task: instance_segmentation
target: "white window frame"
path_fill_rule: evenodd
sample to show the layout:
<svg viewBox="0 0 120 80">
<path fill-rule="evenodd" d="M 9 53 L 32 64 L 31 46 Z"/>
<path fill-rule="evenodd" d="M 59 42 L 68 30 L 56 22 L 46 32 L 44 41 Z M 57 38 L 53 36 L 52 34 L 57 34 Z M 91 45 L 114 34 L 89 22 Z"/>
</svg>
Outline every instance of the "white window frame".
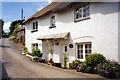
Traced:
<svg viewBox="0 0 120 80">
<path fill-rule="evenodd" d="M 91 53 L 88 54 L 92 54 L 92 42 L 85 42 L 83 43 L 76 43 L 76 58 L 79 60 L 84 61 L 86 57 L 85 49 L 86 51 L 85 45 L 87 44 L 91 44 L 91 49 L 90 47 Z M 83 58 L 81 59 L 82 58 L 78 58 L 78 45 L 83 45 Z"/>
<path fill-rule="evenodd" d="M 54 13 L 50 18 L 50 27 L 48 28 L 55 28 L 56 26 L 55 22 L 56 24 L 56 18 Z M 54 19 L 51 18 L 55 17 L 54 18 Z"/>
<path fill-rule="evenodd" d="M 75 21 L 79 21 L 89 19 L 90 17 L 90 4 L 85 4 L 87 5 L 84 5 L 75 9 L 75 19 L 74 17 Z M 85 15 L 84 10 L 87 6 L 88 10 L 88 14 L 87 12 L 88 15 L 84 17 L 84 13 Z M 79 18 L 79 14 L 82 14 L 81 18 L 80 16 Z M 82 10 L 81 12 L 79 11 Z M 77 17 L 78 14 L 78 19 Z"/>
<path fill-rule="evenodd" d="M 34 21 L 32 25 L 32 30 L 38 30 L 38 23 L 39 25 L 38 21 Z"/>
<path fill-rule="evenodd" d="M 38 43 L 32 43 L 31 46 L 32 44 L 32 49 L 35 48 L 38 48 Z M 33 46 L 34 44 L 36 46 L 34 47 Z"/>
</svg>

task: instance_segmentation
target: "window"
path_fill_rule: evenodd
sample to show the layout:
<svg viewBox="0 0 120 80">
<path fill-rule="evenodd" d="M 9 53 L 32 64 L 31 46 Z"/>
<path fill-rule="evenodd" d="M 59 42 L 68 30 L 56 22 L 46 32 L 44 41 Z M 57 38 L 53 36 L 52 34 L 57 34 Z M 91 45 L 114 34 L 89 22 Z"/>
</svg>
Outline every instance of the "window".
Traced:
<svg viewBox="0 0 120 80">
<path fill-rule="evenodd" d="M 36 22 L 33 22 L 33 30 L 30 32 L 34 32 L 38 31 L 38 21 L 34 21 Z"/>
<path fill-rule="evenodd" d="M 67 52 L 67 46 L 64 47 L 64 52 Z"/>
<path fill-rule="evenodd" d="M 75 12 L 75 21 L 83 20 L 88 19 L 90 15 L 90 11 L 89 4 L 85 5 L 76 9 Z"/>
<path fill-rule="evenodd" d="M 38 29 L 38 21 L 36 21 L 36 28 L 34 29 Z"/>
<path fill-rule="evenodd" d="M 34 48 L 38 48 L 38 43 L 34 43 L 33 45 L 32 43 L 32 50 Z"/>
<path fill-rule="evenodd" d="M 90 53 L 91 55 L 91 46 L 92 48 L 91 44 L 85 44 L 85 52 L 86 56 L 85 54 L 86 58 Z"/>
<path fill-rule="evenodd" d="M 53 28 L 56 27 L 55 24 L 55 16 L 52 16 L 50 20 L 51 23 L 49 24 L 51 24 L 49 28 Z"/>
<path fill-rule="evenodd" d="M 77 58 L 80 59 L 84 59 L 84 55 L 85 57 L 92 53 L 92 49 L 91 51 L 92 47 L 92 44 L 90 43 L 81 43 L 77 44 Z"/>
<path fill-rule="evenodd" d="M 77 47 L 77 51 L 78 59 L 83 59 L 83 44 L 78 44 Z"/>
</svg>

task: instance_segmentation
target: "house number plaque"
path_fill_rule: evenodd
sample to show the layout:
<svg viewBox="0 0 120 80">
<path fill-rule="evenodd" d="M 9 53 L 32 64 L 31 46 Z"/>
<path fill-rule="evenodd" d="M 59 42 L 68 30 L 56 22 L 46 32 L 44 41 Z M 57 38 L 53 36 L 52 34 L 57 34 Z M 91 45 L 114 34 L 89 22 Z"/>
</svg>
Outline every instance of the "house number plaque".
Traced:
<svg viewBox="0 0 120 80">
<path fill-rule="evenodd" d="M 69 44 L 69 47 L 72 48 L 73 48 L 73 44 Z"/>
</svg>

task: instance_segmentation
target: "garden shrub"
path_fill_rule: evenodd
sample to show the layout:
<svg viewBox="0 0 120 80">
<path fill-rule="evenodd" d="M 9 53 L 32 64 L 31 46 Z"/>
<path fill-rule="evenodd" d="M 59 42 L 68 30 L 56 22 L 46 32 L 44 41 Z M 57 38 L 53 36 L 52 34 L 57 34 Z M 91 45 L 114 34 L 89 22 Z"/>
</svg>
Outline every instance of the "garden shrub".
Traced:
<svg viewBox="0 0 120 80">
<path fill-rule="evenodd" d="M 67 53 L 64 53 L 64 68 L 67 68 L 67 61 L 68 57 L 67 59 Z"/>
<path fill-rule="evenodd" d="M 85 62 L 87 66 L 93 66 L 94 67 L 98 64 L 106 62 L 106 58 L 101 54 L 96 53 L 92 54 L 88 56 L 87 55 Z"/>
<path fill-rule="evenodd" d="M 44 53 L 41 53 L 40 49 L 36 48 L 33 48 L 32 51 L 32 56 L 36 56 L 41 58 L 43 54 Z"/>
<path fill-rule="evenodd" d="M 38 56 L 34 56 L 32 59 L 32 61 L 37 62 L 39 62 L 40 58 Z"/>
<path fill-rule="evenodd" d="M 70 65 L 69 63 L 69 67 L 72 69 L 76 69 L 80 63 L 83 63 L 78 60 L 74 60 Z"/>
<path fill-rule="evenodd" d="M 84 72 L 86 65 L 84 62 L 82 62 L 77 66 L 76 71 L 79 72 Z"/>
<path fill-rule="evenodd" d="M 76 69 L 78 71 L 86 73 L 95 73 L 107 78 L 120 78 L 120 64 L 118 62 L 114 61 L 106 60 L 104 56 L 100 54 L 92 54 L 88 56 L 87 56 L 86 60 L 84 62 L 80 63 Z"/>
<path fill-rule="evenodd" d="M 23 51 L 25 54 L 29 54 L 28 50 L 25 46 L 23 50 Z"/>
<path fill-rule="evenodd" d="M 102 64 L 98 64 L 96 68 L 97 71 L 99 75 L 104 76 L 102 77 L 113 78 L 120 78 L 120 64 L 117 63 L 119 62 L 113 61 L 108 60 L 106 63 Z"/>
<path fill-rule="evenodd" d="M 47 61 L 47 64 L 50 65 L 54 66 L 56 64 L 54 63 L 52 58 L 49 58 L 51 59 Z"/>
<path fill-rule="evenodd" d="M 39 62 L 42 63 L 46 63 L 45 59 L 40 59 Z"/>
<path fill-rule="evenodd" d="M 94 73 L 94 67 L 90 66 L 85 66 L 83 70 L 84 73 Z"/>
</svg>

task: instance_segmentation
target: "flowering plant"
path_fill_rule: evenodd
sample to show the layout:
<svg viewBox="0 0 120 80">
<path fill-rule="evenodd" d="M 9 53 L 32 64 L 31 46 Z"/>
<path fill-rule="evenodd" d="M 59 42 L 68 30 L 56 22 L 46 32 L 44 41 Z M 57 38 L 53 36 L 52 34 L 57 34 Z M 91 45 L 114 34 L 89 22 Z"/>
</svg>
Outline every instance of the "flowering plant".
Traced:
<svg viewBox="0 0 120 80">
<path fill-rule="evenodd" d="M 102 64 L 101 63 L 97 65 L 97 67 L 95 69 L 98 73 L 99 74 L 102 76 L 109 78 L 116 78 L 120 77 L 120 64 L 118 62 L 114 61 L 112 61 L 108 60 L 106 63 Z"/>
</svg>

